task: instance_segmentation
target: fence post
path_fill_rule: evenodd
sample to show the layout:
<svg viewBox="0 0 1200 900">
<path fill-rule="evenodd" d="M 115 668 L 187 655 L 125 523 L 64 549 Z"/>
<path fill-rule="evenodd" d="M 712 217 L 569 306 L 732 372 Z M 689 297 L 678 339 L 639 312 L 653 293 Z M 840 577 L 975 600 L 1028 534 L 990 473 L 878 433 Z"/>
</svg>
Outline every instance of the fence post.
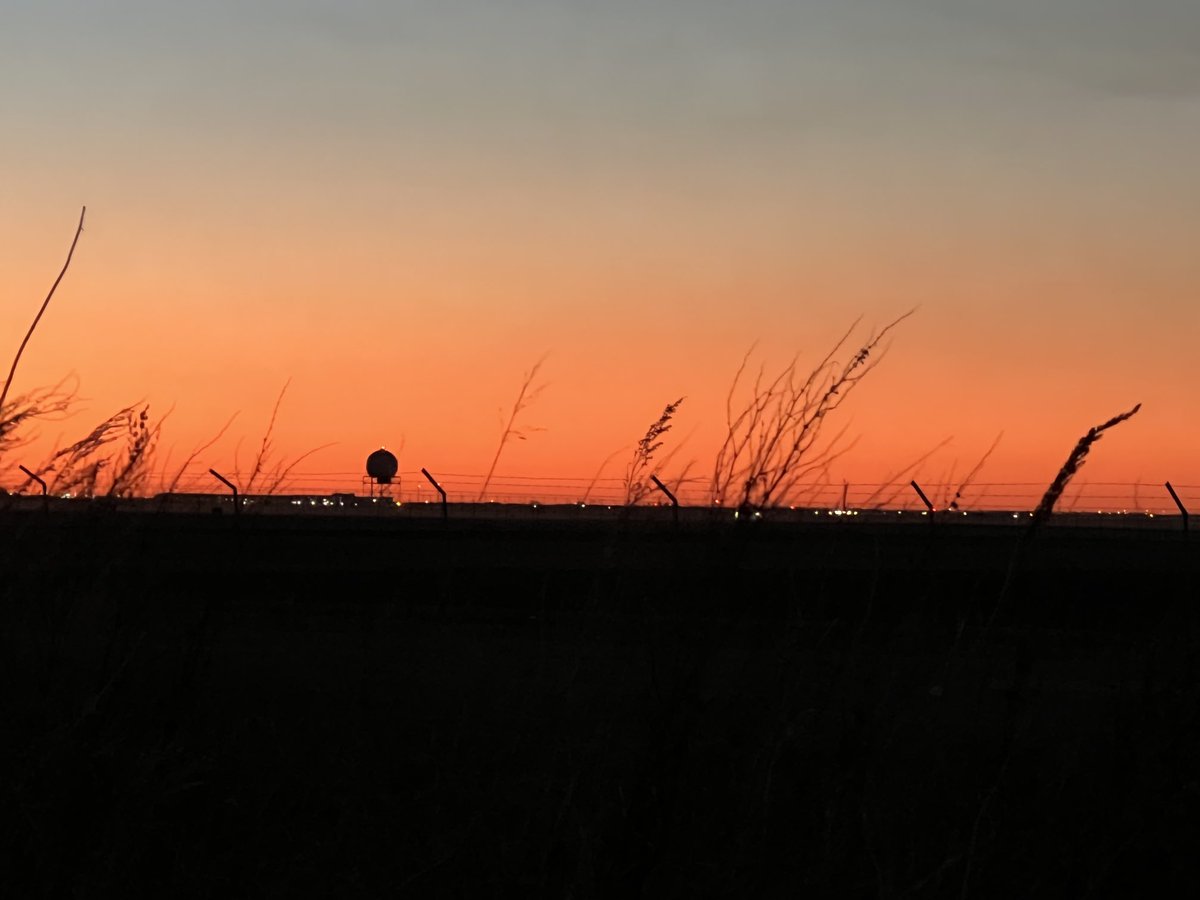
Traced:
<svg viewBox="0 0 1200 900">
<path fill-rule="evenodd" d="M 650 478 L 656 486 L 670 501 L 672 505 L 674 523 L 677 527 L 679 520 L 679 505 L 676 497 L 656 475 L 651 474 Z"/>
<path fill-rule="evenodd" d="M 37 482 L 41 487 L 41 493 L 43 500 L 43 510 L 48 512 L 48 490 L 46 482 L 40 477 L 22 464 L 19 464 L 19 468 L 30 478 Z"/>
<path fill-rule="evenodd" d="M 422 467 L 420 471 L 441 496 L 441 503 L 443 518 L 445 521 L 448 517 L 447 497 L 446 493 L 435 478 L 430 474 L 426 468 Z"/>
<path fill-rule="evenodd" d="M 931 517 L 934 512 L 934 507 L 926 495 L 916 481 L 912 480 L 910 484 L 926 507 Z"/>
<path fill-rule="evenodd" d="M 1169 480 L 1165 486 L 1175 503 L 1181 513 L 1184 533 L 1187 534 L 1189 530 L 1189 515 L 1188 511 L 1174 489 Z"/>
<path fill-rule="evenodd" d="M 41 488 L 42 497 L 47 497 L 47 483 L 40 477 L 22 464 L 19 464 L 19 468 L 31 479 L 37 482 Z"/>
<path fill-rule="evenodd" d="M 228 487 L 232 492 L 235 516 L 240 513 L 239 493 L 236 486 L 222 475 L 214 469 L 210 468 L 209 473 Z"/>
</svg>

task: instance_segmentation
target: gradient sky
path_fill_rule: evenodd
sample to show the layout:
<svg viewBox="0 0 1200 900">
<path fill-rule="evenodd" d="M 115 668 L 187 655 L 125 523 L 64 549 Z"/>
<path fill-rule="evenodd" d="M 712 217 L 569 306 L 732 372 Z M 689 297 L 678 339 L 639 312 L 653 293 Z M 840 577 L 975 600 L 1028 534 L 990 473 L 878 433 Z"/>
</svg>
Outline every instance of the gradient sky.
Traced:
<svg viewBox="0 0 1200 900">
<path fill-rule="evenodd" d="M 401 468 L 484 473 L 523 372 L 546 352 L 545 390 L 523 420 L 546 429 L 507 449 L 499 471 L 589 477 L 608 454 L 638 439 L 666 402 L 687 394 L 673 437 L 688 439 L 678 457 L 708 472 L 722 424 L 724 395 L 739 358 L 754 341 L 767 363 L 816 359 L 854 318 L 877 325 L 921 305 L 844 413 L 858 444 L 833 472 L 834 480 L 877 481 L 952 436 L 923 470 L 927 478 L 970 467 L 1001 430 L 1005 433 L 983 480 L 1048 482 L 1083 430 L 1140 401 L 1145 409 L 1098 444 L 1081 478 L 1200 484 L 1200 375 L 1197 368 L 1200 190 L 1200 6 L 1192 0 L 818 0 L 311 2 L 3 2 L 0 33 L 0 263 L 5 301 L 0 346 L 15 348 L 60 264 L 82 203 L 89 219 L 74 265 L 28 350 L 14 392 L 78 372 L 88 412 L 42 432 L 70 438 L 119 406 L 144 397 L 159 411 L 176 404 L 162 444 L 179 458 L 241 412 L 205 463 L 224 467 L 258 440 L 281 384 L 293 379 L 276 434 L 282 453 L 337 441 L 303 466 L 314 471 L 358 471 L 371 448 L 403 445 Z"/>
</svg>

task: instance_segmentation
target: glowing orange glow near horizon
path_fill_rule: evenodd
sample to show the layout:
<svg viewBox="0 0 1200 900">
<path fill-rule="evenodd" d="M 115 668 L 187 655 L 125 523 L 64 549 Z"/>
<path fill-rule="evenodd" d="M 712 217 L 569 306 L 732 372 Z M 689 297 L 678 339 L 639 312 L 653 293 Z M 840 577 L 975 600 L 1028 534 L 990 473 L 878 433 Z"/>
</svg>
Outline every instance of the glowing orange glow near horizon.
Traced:
<svg viewBox="0 0 1200 900">
<path fill-rule="evenodd" d="M 671 43 L 672 23 L 655 12 L 633 32 L 601 11 L 542 12 L 535 28 L 443 19 L 433 6 L 414 23 L 435 49 L 401 53 L 363 37 L 397 23 L 361 14 L 361 33 L 297 20 L 281 31 L 256 20 L 247 27 L 266 47 L 240 45 L 211 12 L 212 45 L 187 36 L 194 23 L 138 19 L 138 33 L 75 35 L 60 52 L 89 47 L 70 79 L 37 60 L 39 22 L 18 22 L 0 53 L 31 91 L 2 97 L 14 137 L 1 151 L 0 263 L 5 299 L 0 352 L 13 352 L 62 260 L 80 204 L 90 213 L 75 261 L 26 354 L 13 393 L 77 374 L 85 404 L 69 421 L 44 423 L 32 454 L 73 438 L 119 407 L 143 398 L 168 417 L 158 455 L 168 469 L 238 413 L 228 432 L 197 464 L 229 468 L 253 455 L 281 386 L 291 379 L 274 435 L 280 458 L 332 443 L 299 466 L 298 473 L 345 473 L 353 490 L 367 454 L 382 444 L 399 451 L 401 469 L 484 474 L 525 371 L 542 357 L 545 389 L 520 422 L 545 429 L 506 447 L 497 473 L 588 479 L 620 448 L 631 448 L 668 401 L 686 395 L 666 448 L 684 441 L 672 464 L 706 479 L 723 432 L 725 393 L 747 347 L 770 368 L 816 362 L 856 317 L 863 335 L 916 305 L 920 311 L 897 330 L 888 355 L 838 414 L 857 444 L 829 470 L 831 482 L 882 482 L 949 438 L 914 474 L 935 482 L 963 475 L 1004 432 L 979 481 L 1047 484 L 1084 430 L 1141 401 L 1143 411 L 1100 441 L 1079 478 L 1094 482 L 1200 485 L 1200 377 L 1195 366 L 1200 265 L 1188 239 L 1200 222 L 1200 186 L 1191 174 L 1200 132 L 1195 100 L 1092 89 L 1128 77 L 1082 45 L 1052 58 L 1069 76 L 972 68 L 923 44 L 924 23 L 882 48 L 866 26 L 837 12 L 757 12 L 738 21 L 706 3 L 694 29 Z M 838 39 L 826 57 L 802 53 L 807 14 Z M 565 69 L 564 56 L 591 40 L 608 49 Z M 622 475 L 628 453 L 616 453 L 604 474 Z M 1120 30 L 1085 35 L 1102 51 Z M 1146 32 L 1147 54 L 1170 36 Z M 960 40 L 983 40 L 968 22 Z"/>
<path fill-rule="evenodd" d="M 279 459 L 330 443 L 297 469 L 303 473 L 345 473 L 351 488 L 369 450 L 385 445 L 398 451 L 403 471 L 426 466 L 445 472 L 483 474 L 526 369 L 546 354 L 539 380 L 546 388 L 519 421 L 545 430 L 506 446 L 499 472 L 588 479 L 611 454 L 605 476 L 621 476 L 632 446 L 668 400 L 686 396 L 667 446 L 682 442 L 674 467 L 693 462 L 692 475 L 706 478 L 721 437 L 726 393 L 742 354 L 757 340 L 755 358 L 776 369 L 795 352 L 814 365 L 847 324 L 852 302 L 867 309 L 859 337 L 919 297 L 891 290 L 891 309 L 866 302 L 862 287 L 850 301 L 803 304 L 776 323 L 783 299 L 761 274 L 749 273 L 741 286 L 703 272 L 660 273 L 659 282 L 615 273 L 606 305 L 596 271 L 580 277 L 589 287 L 578 308 L 554 302 L 569 289 L 558 276 L 509 297 L 497 272 L 505 260 L 474 260 L 473 272 L 409 273 L 392 309 L 365 316 L 321 300 L 322 285 L 271 264 L 255 275 L 248 248 L 228 261 L 212 260 L 214 279 L 232 267 L 258 281 L 254 305 L 232 290 L 220 298 L 211 284 L 174 285 L 165 263 L 159 280 L 129 279 L 118 259 L 98 266 L 112 231 L 94 210 L 80 252 L 19 372 L 15 392 L 77 373 L 86 412 L 39 428 L 48 442 L 73 438 L 120 405 L 145 398 L 157 415 L 172 407 L 159 452 L 165 470 L 207 439 L 235 412 L 234 424 L 195 468 L 249 466 L 281 386 L 291 378 L 273 437 Z M 1104 336 L 1103 322 L 1061 323 L 1071 340 L 1063 347 L 1051 323 L 1039 331 L 1018 320 L 949 324 L 930 299 L 897 331 L 887 356 L 839 414 L 858 443 L 830 471 L 831 481 L 881 482 L 951 437 L 916 473 L 937 482 L 964 475 L 1001 430 L 1005 436 L 978 480 L 985 482 L 1047 482 L 1085 428 L 1141 399 L 1146 410 L 1097 446 L 1085 475 L 1098 481 L 1196 484 L 1196 426 L 1170 414 L 1193 401 L 1186 380 L 1173 382 L 1161 360 L 1186 356 L 1187 346 L 1129 346 L 1124 358 L 1095 353 Z M 656 318 L 623 299 L 636 280 L 646 296 L 685 299 L 692 313 Z M 349 269 L 326 276 L 346 296 L 379 289 L 381 271 Z M 54 260 L 43 251 L 17 282 L 31 298 Z M 856 272 L 828 264 L 826 297 L 834 284 L 853 285 Z M 490 286 L 495 295 L 481 311 L 467 308 L 469 296 Z M 168 255 L 169 240 L 142 249 L 150 260 Z M 730 317 L 720 291 L 745 298 Z M 125 320 L 111 318 L 117 307 L 139 311 Z M 14 346 L 20 335 L 10 320 L 4 335 Z M 521 317 L 503 314 L 519 302 L 526 311 Z"/>
</svg>

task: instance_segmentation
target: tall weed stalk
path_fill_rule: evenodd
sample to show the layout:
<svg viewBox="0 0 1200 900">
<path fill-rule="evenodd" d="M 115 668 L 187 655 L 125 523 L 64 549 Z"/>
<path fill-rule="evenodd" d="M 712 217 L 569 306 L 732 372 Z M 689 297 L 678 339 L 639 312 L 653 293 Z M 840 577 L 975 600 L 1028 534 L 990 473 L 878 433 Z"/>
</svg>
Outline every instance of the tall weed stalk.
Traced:
<svg viewBox="0 0 1200 900">
<path fill-rule="evenodd" d="M 52 285 L 40 308 L 17 350 L 0 394 L 0 410 L 4 409 L 10 388 L 18 365 L 26 347 L 70 265 L 77 244 L 83 229 L 86 207 L 82 207 L 79 222 L 62 269 Z"/>
<path fill-rule="evenodd" d="M 517 423 L 518 416 L 535 401 L 545 386 L 535 384 L 538 373 L 546 358 L 542 356 L 524 376 L 522 384 L 507 420 L 503 421 L 500 439 L 494 456 L 479 493 L 478 502 L 483 502 L 502 453 L 509 440 L 525 440 L 528 433 L 542 429 L 535 427 L 518 428 Z"/>
<path fill-rule="evenodd" d="M 761 365 L 751 386 L 748 399 L 741 403 L 737 400 L 754 348 L 747 352 L 735 375 L 726 399 L 726 437 L 716 457 L 711 483 L 711 503 L 717 505 L 759 509 L 784 503 L 806 476 L 822 471 L 854 445 L 841 445 L 845 427 L 826 441 L 825 424 L 869 372 L 878 364 L 884 354 L 879 350 L 881 342 L 896 327 L 916 311 L 912 309 L 869 336 L 847 362 L 839 363 L 834 358 L 846 345 L 861 320 L 856 320 L 823 359 L 805 376 L 799 368 L 797 356 L 772 378 Z"/>
<path fill-rule="evenodd" d="M 625 484 L 625 505 L 630 506 L 639 502 L 651 489 L 648 480 L 651 463 L 655 454 L 663 445 L 663 436 L 672 429 L 671 421 L 685 398 L 681 397 L 675 401 L 666 405 L 657 420 L 651 424 L 634 449 L 633 457 L 627 469 Z"/>
<path fill-rule="evenodd" d="M 1132 409 L 1115 416 L 1103 423 L 1088 430 L 1079 440 L 1062 466 L 1032 515 L 1031 530 L 1049 519 L 1057 502 L 1071 479 L 1085 463 L 1086 458 L 1092 447 L 1102 436 L 1105 431 L 1131 418 L 1140 410 L 1141 404 L 1137 403 Z"/>
</svg>

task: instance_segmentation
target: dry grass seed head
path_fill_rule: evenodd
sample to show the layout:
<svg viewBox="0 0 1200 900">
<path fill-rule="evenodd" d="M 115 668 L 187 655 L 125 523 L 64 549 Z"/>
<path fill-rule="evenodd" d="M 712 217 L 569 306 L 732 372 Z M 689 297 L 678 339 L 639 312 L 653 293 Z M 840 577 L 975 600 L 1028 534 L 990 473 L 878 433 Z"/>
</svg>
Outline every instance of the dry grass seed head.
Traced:
<svg viewBox="0 0 1200 900">
<path fill-rule="evenodd" d="M 1092 447 L 1102 436 L 1105 431 L 1129 419 L 1140 410 L 1141 404 L 1137 403 L 1132 409 L 1115 416 L 1103 423 L 1090 429 L 1077 443 L 1043 496 L 1032 517 L 1031 528 L 1035 527 L 1048 519 L 1068 483 L 1083 465 Z"/>
<path fill-rule="evenodd" d="M 633 457 L 627 470 L 625 486 L 625 505 L 634 505 L 651 490 L 645 480 L 654 455 L 663 445 L 663 437 L 672 427 L 671 421 L 685 398 L 681 397 L 675 401 L 667 404 L 660 415 L 648 428 L 634 449 Z"/>
</svg>

